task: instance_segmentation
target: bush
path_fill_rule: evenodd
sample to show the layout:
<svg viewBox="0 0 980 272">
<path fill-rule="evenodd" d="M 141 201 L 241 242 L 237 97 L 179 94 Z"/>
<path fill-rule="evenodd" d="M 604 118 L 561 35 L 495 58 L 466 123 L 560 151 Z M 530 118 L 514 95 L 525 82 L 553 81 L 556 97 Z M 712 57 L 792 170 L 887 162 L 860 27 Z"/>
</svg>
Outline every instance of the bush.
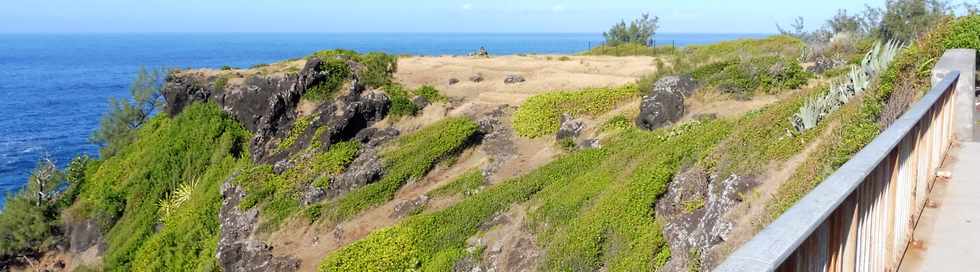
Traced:
<svg viewBox="0 0 980 272">
<path fill-rule="evenodd" d="M 345 60 L 333 58 L 324 58 L 324 71 L 327 75 L 327 79 L 315 86 L 311 87 L 304 93 L 303 97 L 310 100 L 319 101 L 332 99 L 334 94 L 341 88 L 351 75 L 350 68 Z"/>
<path fill-rule="evenodd" d="M 142 67 L 130 87 L 132 100 L 111 98 L 109 111 L 104 114 L 100 122 L 100 127 L 91 135 L 90 140 L 100 146 L 101 157 L 110 157 L 135 140 L 137 129 L 149 120 L 154 113 L 163 106 L 163 100 L 160 91 L 162 87 L 164 78 L 160 70 L 149 71 Z"/>
<path fill-rule="evenodd" d="M 22 189 L 15 194 L 7 195 L 5 204 L 0 212 L 0 263 L 19 256 L 28 255 L 44 251 L 59 241 L 58 237 L 60 224 L 58 220 L 59 211 L 65 207 L 63 203 L 69 203 L 74 200 L 75 190 L 82 179 L 76 175 L 66 179 L 65 173 L 59 171 L 52 161 L 42 158 Z M 68 169 L 74 175 L 83 170 L 85 161 L 76 160 Z M 64 187 L 73 188 L 61 192 Z"/>
<path fill-rule="evenodd" d="M 629 99 L 634 98 L 640 93 L 634 85 L 612 88 L 595 88 L 578 91 L 571 91 L 551 92 L 533 96 L 523 103 L 513 115 L 513 127 L 520 136 L 533 138 L 556 133 L 559 127 L 560 118 L 563 113 L 568 113 L 574 116 L 595 116 L 609 111 Z"/>
<path fill-rule="evenodd" d="M 340 49 L 317 51 L 310 57 L 315 57 L 328 62 L 336 60 L 352 60 L 358 62 L 362 67 L 354 72 L 361 83 L 370 88 L 379 88 L 392 83 L 392 76 L 397 70 L 397 56 L 378 52 L 372 52 L 365 54 L 359 54 L 355 51 Z"/>
<path fill-rule="evenodd" d="M 718 62 L 702 66 L 693 71 L 692 75 L 697 81 L 707 85 L 717 87 L 726 93 L 743 96 L 747 96 L 759 91 L 767 93 L 774 93 L 781 90 L 794 89 L 804 85 L 811 75 L 804 70 L 797 61 L 773 56 L 768 56 L 743 60 L 737 59 Z"/>
<path fill-rule="evenodd" d="M 590 51 L 584 53 L 584 55 L 605 56 L 657 56 L 665 54 L 673 54 L 679 51 L 678 49 L 672 46 L 655 47 L 651 47 L 641 44 L 627 43 L 613 46 L 607 45 L 603 45 L 590 49 Z"/>
<path fill-rule="evenodd" d="M 436 102 L 445 101 L 447 98 L 440 93 L 439 90 L 432 86 L 428 85 L 423 85 L 418 88 L 414 91 L 415 95 L 423 97 L 430 102 Z"/>
<path fill-rule="evenodd" d="M 404 87 L 398 84 L 391 84 L 384 87 L 383 90 L 388 96 L 391 102 L 391 105 L 389 109 L 388 115 L 397 118 L 415 115 L 420 109 L 413 103 L 409 93 Z"/>
</svg>

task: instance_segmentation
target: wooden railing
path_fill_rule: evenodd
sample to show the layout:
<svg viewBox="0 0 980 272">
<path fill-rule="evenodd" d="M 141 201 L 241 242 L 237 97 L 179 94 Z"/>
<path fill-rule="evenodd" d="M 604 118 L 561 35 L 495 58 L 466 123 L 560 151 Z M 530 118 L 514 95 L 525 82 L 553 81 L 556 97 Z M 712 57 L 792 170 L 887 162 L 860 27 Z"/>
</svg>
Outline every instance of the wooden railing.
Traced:
<svg viewBox="0 0 980 272">
<path fill-rule="evenodd" d="M 911 240 L 916 221 L 926 202 L 927 194 L 953 140 L 954 114 L 954 93 L 960 76 L 960 72 L 950 72 L 904 114 L 857 154 L 776 220 L 727 258 L 715 271 L 895 271 Z"/>
</svg>

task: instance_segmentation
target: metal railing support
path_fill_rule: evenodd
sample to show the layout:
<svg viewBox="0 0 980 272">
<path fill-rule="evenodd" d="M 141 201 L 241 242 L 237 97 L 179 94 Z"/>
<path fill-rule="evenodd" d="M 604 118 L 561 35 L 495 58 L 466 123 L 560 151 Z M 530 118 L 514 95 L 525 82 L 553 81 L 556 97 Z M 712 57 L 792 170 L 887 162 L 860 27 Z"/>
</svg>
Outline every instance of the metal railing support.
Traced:
<svg viewBox="0 0 980 272">
<path fill-rule="evenodd" d="M 961 62 L 959 58 L 975 58 L 975 53 L 952 49 L 940 62 L 934 75 L 941 76 L 929 91 L 896 121 L 836 171 L 777 219 L 727 258 L 715 271 L 895 271 L 910 241 L 919 214 L 926 203 L 926 196 L 951 144 L 965 126 L 961 122 L 969 115 L 970 134 L 972 139 L 973 95 L 975 61 Z M 969 113 L 962 113 L 961 99 L 970 99 Z M 966 91 L 968 87 L 970 98 L 961 93 Z M 947 60 L 947 56 L 958 60 Z"/>
</svg>

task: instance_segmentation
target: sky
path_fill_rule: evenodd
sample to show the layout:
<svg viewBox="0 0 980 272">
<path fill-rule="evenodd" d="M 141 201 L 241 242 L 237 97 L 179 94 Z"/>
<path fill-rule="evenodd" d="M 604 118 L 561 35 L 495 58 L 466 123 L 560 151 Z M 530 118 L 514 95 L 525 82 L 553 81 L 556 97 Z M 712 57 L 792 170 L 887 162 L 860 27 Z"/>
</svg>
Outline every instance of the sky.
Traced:
<svg viewBox="0 0 980 272">
<path fill-rule="evenodd" d="M 803 16 L 810 29 L 819 25 L 841 8 L 857 12 L 864 9 L 865 4 L 881 6 L 884 1 L 832 0 L 527 0 L 365 0 L 359 1 L 309 0 L 4 0 L 0 2 L 0 33 L 32 33 L 201 32 L 384 32 L 537 33 L 544 32 L 599 33 L 620 20 L 632 18 L 646 12 L 660 17 L 660 33 L 775 33 L 777 23 L 787 26 L 798 16 Z"/>
</svg>

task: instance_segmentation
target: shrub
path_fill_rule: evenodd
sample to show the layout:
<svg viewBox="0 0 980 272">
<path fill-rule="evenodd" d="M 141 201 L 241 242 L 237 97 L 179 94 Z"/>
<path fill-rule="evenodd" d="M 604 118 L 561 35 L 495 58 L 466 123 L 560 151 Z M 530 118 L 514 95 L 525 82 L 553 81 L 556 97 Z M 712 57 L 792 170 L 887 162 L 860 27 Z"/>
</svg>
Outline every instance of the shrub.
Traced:
<svg viewBox="0 0 980 272">
<path fill-rule="evenodd" d="M 621 87 L 611 88 L 595 88 L 578 91 L 570 91 L 550 92 L 534 96 L 525 101 L 513 115 L 513 127 L 519 135 L 532 138 L 555 133 L 559 127 L 560 118 L 563 113 L 568 113 L 575 116 L 593 116 L 610 111 L 623 102 L 631 98 L 635 98 L 639 92 L 634 84 Z"/>
<path fill-rule="evenodd" d="M 0 262 L 20 256 L 45 251 L 57 241 L 58 222 L 57 221 L 58 211 L 62 208 L 59 204 L 61 197 L 59 189 L 67 184 L 64 173 L 58 170 L 54 163 L 47 159 L 42 158 L 24 186 L 18 193 L 7 195 L 5 204 L 0 212 Z"/>
<path fill-rule="evenodd" d="M 100 122 L 100 127 L 91 135 L 90 140 L 100 146 L 101 157 L 110 157 L 114 155 L 127 145 L 135 140 L 137 129 L 149 120 L 154 113 L 164 105 L 160 91 L 163 84 L 163 73 L 159 70 L 149 71 L 142 67 L 130 87 L 132 100 L 111 98 L 108 112 L 104 114 Z"/>
<path fill-rule="evenodd" d="M 805 84 L 811 75 L 804 70 L 797 61 L 773 56 L 767 56 L 743 60 L 735 59 L 708 64 L 695 69 L 691 74 L 698 81 L 706 85 L 717 87 L 726 93 L 744 96 L 751 95 L 757 91 L 772 93 L 782 90 L 797 88 Z"/>
<path fill-rule="evenodd" d="M 388 96 L 391 102 L 388 114 L 395 118 L 414 115 L 419 109 L 412 101 L 409 92 L 402 86 L 398 84 L 391 84 L 384 87 L 383 90 Z"/>
<path fill-rule="evenodd" d="M 397 70 L 397 56 L 378 52 L 372 52 L 365 54 L 359 54 L 355 51 L 340 49 L 317 51 L 310 57 L 315 57 L 325 61 L 338 60 L 352 60 L 357 62 L 362 65 L 361 69 L 356 70 L 356 75 L 362 84 L 371 88 L 379 88 L 392 83 L 392 76 Z"/>
<path fill-rule="evenodd" d="M 324 61 L 324 71 L 327 75 L 326 80 L 308 89 L 303 95 L 303 97 L 310 100 L 319 101 L 332 99 L 334 94 L 341 88 L 351 75 L 350 68 L 345 60 L 333 58 L 327 58 L 322 60 Z"/>
<path fill-rule="evenodd" d="M 415 95 L 423 97 L 430 102 L 434 102 L 445 101 L 447 98 L 441 94 L 435 87 L 428 85 L 423 85 L 418 88 L 414 91 Z"/>
</svg>

